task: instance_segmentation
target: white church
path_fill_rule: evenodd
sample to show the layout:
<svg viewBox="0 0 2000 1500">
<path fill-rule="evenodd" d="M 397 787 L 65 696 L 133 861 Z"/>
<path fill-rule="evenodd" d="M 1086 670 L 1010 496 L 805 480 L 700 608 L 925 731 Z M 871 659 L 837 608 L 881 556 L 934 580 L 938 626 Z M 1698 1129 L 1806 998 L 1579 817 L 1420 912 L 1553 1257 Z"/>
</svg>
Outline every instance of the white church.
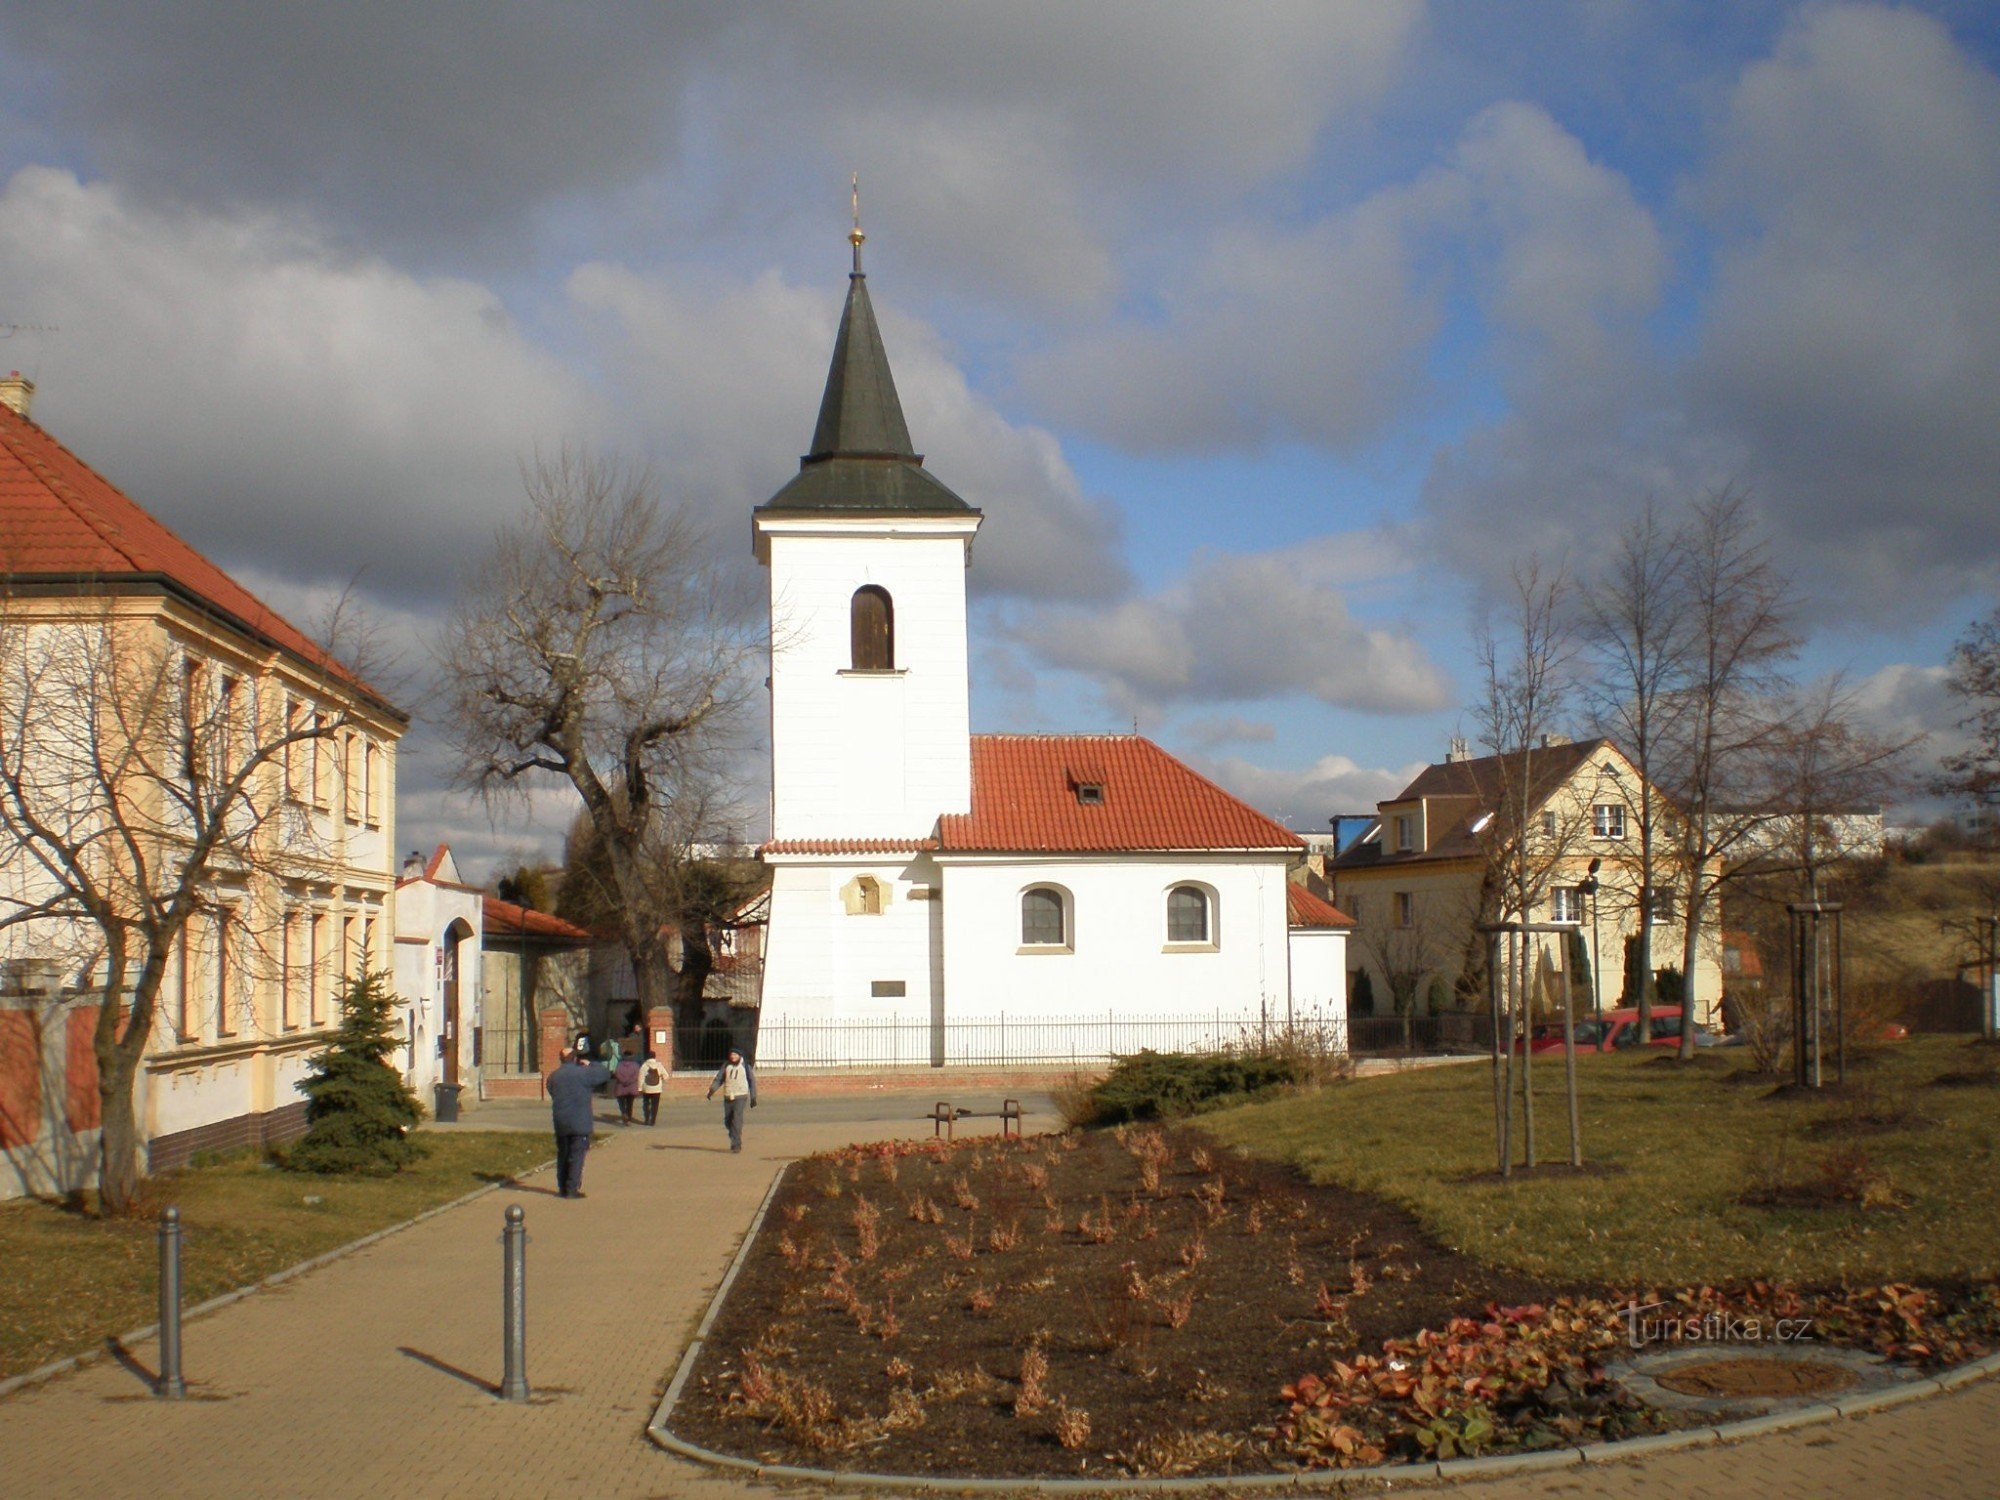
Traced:
<svg viewBox="0 0 2000 1500">
<path fill-rule="evenodd" d="M 1118 1052 L 1229 1043 L 1294 1022 L 1344 1021 L 1347 917 L 1287 877 L 1305 852 L 1299 839 L 1139 735 L 971 735 L 969 720 L 967 573 L 982 515 L 927 470 L 913 448 L 869 299 L 856 228 L 853 271 L 813 440 L 796 477 L 753 513 L 755 554 L 769 572 L 771 621 L 772 835 L 762 852 L 773 878 L 755 1056 L 765 1066 L 1091 1061 Z"/>
</svg>

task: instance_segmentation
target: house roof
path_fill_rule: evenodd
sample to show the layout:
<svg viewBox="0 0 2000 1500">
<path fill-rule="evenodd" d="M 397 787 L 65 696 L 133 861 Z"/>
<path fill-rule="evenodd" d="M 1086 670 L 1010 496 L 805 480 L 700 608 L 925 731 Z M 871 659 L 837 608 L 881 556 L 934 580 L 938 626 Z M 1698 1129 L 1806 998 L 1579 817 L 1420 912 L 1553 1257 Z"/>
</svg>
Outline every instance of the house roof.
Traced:
<svg viewBox="0 0 2000 1500">
<path fill-rule="evenodd" d="M 1287 882 L 1287 914 L 1289 927 L 1312 929 L 1351 928 L 1357 925 L 1354 919 L 1342 912 L 1335 906 L 1297 882 Z"/>
<path fill-rule="evenodd" d="M 1141 736 L 974 735 L 971 741 L 972 796 L 970 813 L 941 817 L 938 827 L 939 847 L 952 852 L 1058 853 L 1247 850 L 1302 850 L 1302 842 L 1283 826 L 1264 816 Z M 1085 783 L 1101 788 L 1101 802 L 1080 801 L 1077 788 Z"/>
<path fill-rule="evenodd" d="M 1420 851 L 1402 852 L 1387 849 L 1378 829 L 1378 837 L 1356 843 L 1333 862 L 1338 871 L 1480 856 L 1476 831 L 1483 816 L 1493 810 L 1513 779 L 1526 770 L 1530 806 L 1537 809 L 1595 755 L 1616 748 L 1603 738 L 1537 747 L 1531 752 L 1514 752 L 1429 765 L 1397 795 L 1380 804 L 1385 809 L 1419 800 L 1441 805 L 1447 821 L 1427 830 L 1427 847 Z"/>
<path fill-rule="evenodd" d="M 759 509 L 759 513 L 835 512 L 910 515 L 978 514 L 973 508 L 922 467 L 923 459 L 914 450 L 859 262 L 859 248 L 835 342 L 827 380 L 809 452 L 801 460 L 800 473 Z"/>
<path fill-rule="evenodd" d="M 561 918 L 488 895 L 483 900 L 484 927 L 488 937 L 516 937 L 578 945 L 592 942 L 592 935 L 588 930 Z"/>
<path fill-rule="evenodd" d="M 123 586 L 157 590 L 183 599 L 242 635 L 286 653 L 360 693 L 401 721 L 407 718 L 349 668 L 274 611 L 31 420 L 0 403 L 0 574 L 13 586 L 72 590 Z"/>
</svg>

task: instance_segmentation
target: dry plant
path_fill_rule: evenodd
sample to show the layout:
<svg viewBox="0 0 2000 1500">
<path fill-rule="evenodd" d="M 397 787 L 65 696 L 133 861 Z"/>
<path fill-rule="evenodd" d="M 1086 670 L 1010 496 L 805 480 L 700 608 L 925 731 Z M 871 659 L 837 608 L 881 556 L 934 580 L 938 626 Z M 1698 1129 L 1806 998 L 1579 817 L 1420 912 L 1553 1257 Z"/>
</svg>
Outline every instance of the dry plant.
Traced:
<svg viewBox="0 0 2000 1500">
<path fill-rule="evenodd" d="M 1196 1173 L 1207 1174 L 1214 1170 L 1213 1153 L 1207 1147 L 1194 1147 L 1190 1153 L 1190 1163 Z"/>
<path fill-rule="evenodd" d="M 1143 1439 L 1131 1448 L 1110 1455 L 1112 1460 L 1134 1476 L 1145 1478 L 1168 1478 L 1188 1475 L 1201 1468 L 1213 1466 L 1233 1458 L 1243 1450 L 1246 1442 L 1240 1437 L 1207 1431 L 1179 1428 Z"/>
<path fill-rule="evenodd" d="M 1189 1321 L 1196 1298 L 1196 1289 L 1190 1285 L 1184 1286 L 1179 1295 L 1171 1298 L 1157 1298 L 1156 1303 L 1164 1315 L 1170 1329 L 1179 1330 Z"/>
<path fill-rule="evenodd" d="M 969 1261 L 973 1259 L 976 1251 L 973 1229 L 969 1224 L 963 1237 L 955 1236 L 947 1230 L 943 1236 L 944 1245 L 948 1253 L 955 1259 L 962 1261 Z"/>
<path fill-rule="evenodd" d="M 862 1261 L 869 1261 L 874 1259 L 880 1248 L 879 1228 L 880 1216 L 879 1210 L 864 1196 L 858 1199 L 852 1212 L 852 1216 L 857 1238 L 857 1256 Z"/>
<path fill-rule="evenodd" d="M 799 1225 L 809 1213 L 809 1205 L 804 1203 L 786 1204 L 781 1211 L 788 1222 L 793 1225 Z"/>
<path fill-rule="evenodd" d="M 995 1295 L 989 1288 L 982 1286 L 974 1286 L 969 1293 L 966 1306 L 973 1314 L 984 1314 L 991 1311 L 995 1304 Z"/>
<path fill-rule="evenodd" d="M 962 1174 L 953 1180 L 951 1187 L 955 1206 L 967 1212 L 974 1212 L 980 1207 L 980 1201 L 970 1188 L 968 1175 Z"/>
<path fill-rule="evenodd" d="M 1004 1252 L 1012 1250 L 1019 1244 L 1021 1237 L 1021 1226 L 1018 1220 L 1010 1220 L 1003 1223 L 997 1221 L 989 1231 L 988 1240 L 990 1248 L 996 1252 Z"/>
<path fill-rule="evenodd" d="M 907 1207 L 908 1215 L 916 1223 L 941 1224 L 943 1220 L 942 1209 L 936 1202 L 919 1193 L 908 1201 Z"/>
<path fill-rule="evenodd" d="M 1180 1249 L 1179 1258 L 1182 1264 L 1191 1270 L 1199 1268 L 1207 1257 L 1207 1245 L 1205 1237 L 1201 1230 L 1197 1229 L 1191 1237 Z"/>
<path fill-rule="evenodd" d="M 1089 1440 L 1091 1429 L 1091 1420 L 1087 1411 L 1069 1406 L 1066 1400 L 1058 1398 L 1053 1428 L 1058 1444 L 1068 1451 L 1083 1447 Z"/>
<path fill-rule="evenodd" d="M 1116 1223 L 1107 1196 L 1102 1196 L 1095 1217 L 1088 1210 L 1080 1217 L 1077 1227 L 1079 1233 L 1092 1243 L 1099 1244 L 1108 1243 L 1116 1237 Z"/>
<path fill-rule="evenodd" d="M 1037 1414 L 1047 1406 L 1049 1398 L 1045 1387 L 1050 1367 L 1041 1346 L 1041 1338 L 1038 1334 L 1023 1352 L 1013 1413 L 1019 1419 Z"/>
<path fill-rule="evenodd" d="M 1023 1162 L 1019 1169 L 1021 1178 L 1028 1188 L 1037 1192 L 1043 1192 L 1048 1188 L 1049 1174 L 1047 1168 L 1039 1162 Z"/>
<path fill-rule="evenodd" d="M 902 1357 L 898 1356 L 892 1358 L 884 1368 L 884 1374 L 888 1379 L 899 1382 L 909 1380 L 913 1374 L 913 1367 Z"/>
<path fill-rule="evenodd" d="M 1246 1232 L 1252 1236 L 1261 1236 L 1264 1231 L 1264 1225 L 1262 1213 L 1262 1205 L 1254 1203 L 1248 1209 L 1245 1221 Z"/>
</svg>

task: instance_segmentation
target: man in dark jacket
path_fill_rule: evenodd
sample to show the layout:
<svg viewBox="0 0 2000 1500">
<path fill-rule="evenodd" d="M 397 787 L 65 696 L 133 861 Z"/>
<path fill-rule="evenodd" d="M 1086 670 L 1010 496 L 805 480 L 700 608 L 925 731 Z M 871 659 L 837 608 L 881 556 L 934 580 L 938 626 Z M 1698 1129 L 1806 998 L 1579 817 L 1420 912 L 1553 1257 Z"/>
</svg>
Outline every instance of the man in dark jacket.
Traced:
<svg viewBox="0 0 2000 1500">
<path fill-rule="evenodd" d="M 547 1090 L 551 1105 L 557 1153 L 558 1197 L 582 1199 L 581 1183 L 585 1156 L 594 1128 L 592 1104 L 595 1093 L 611 1079 L 608 1069 L 591 1061 L 587 1037 L 578 1039 L 573 1053 L 547 1077 Z"/>
</svg>

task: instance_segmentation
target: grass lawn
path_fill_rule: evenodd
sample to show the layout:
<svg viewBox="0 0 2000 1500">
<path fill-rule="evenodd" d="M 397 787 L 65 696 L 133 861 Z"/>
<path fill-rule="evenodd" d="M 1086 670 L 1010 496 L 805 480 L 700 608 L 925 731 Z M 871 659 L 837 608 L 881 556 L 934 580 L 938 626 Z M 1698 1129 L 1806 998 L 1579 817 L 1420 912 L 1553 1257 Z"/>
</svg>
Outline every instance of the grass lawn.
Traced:
<svg viewBox="0 0 2000 1500">
<path fill-rule="evenodd" d="M 1256 1154 L 1293 1162 L 1314 1178 L 1374 1193 L 1410 1208 L 1437 1239 L 1482 1261 L 1561 1279 L 1579 1278 L 1635 1287 L 1759 1278 L 1799 1282 L 1988 1280 L 2000 1271 L 2000 1187 L 1995 1180 L 2000 1134 L 2000 1051 L 1956 1037 L 1929 1037 L 1890 1046 L 1850 1070 L 1847 1096 L 1823 1100 L 1773 1099 L 1771 1081 L 1743 1078 L 1748 1059 L 1734 1051 L 1707 1054 L 1721 1062 L 1684 1068 L 1625 1053 L 1578 1059 L 1585 1160 L 1609 1170 L 1582 1176 L 1561 1173 L 1503 1183 L 1494 1177 L 1491 1074 L 1484 1062 L 1367 1079 L 1203 1116 L 1203 1128 Z M 1536 1057 L 1538 1161 L 1568 1161 L 1561 1060 Z M 1789 1201 L 1825 1199 L 1823 1206 L 1761 1207 L 1743 1203 L 1744 1194 L 1775 1187 Z M 1888 1206 L 1832 1201 L 1845 1189 Z"/>
<path fill-rule="evenodd" d="M 414 1166 L 391 1178 L 324 1177 L 276 1170 L 252 1153 L 153 1179 L 144 1185 L 146 1210 L 128 1219 L 102 1220 L 36 1200 L 0 1206 L 0 1378 L 23 1372 L 153 1321 L 157 1315 L 157 1209 L 178 1204 L 186 1233 L 182 1258 L 186 1305 L 194 1305 L 548 1160 L 550 1141 L 540 1133 L 440 1132 L 423 1136 L 430 1153 Z"/>
</svg>

